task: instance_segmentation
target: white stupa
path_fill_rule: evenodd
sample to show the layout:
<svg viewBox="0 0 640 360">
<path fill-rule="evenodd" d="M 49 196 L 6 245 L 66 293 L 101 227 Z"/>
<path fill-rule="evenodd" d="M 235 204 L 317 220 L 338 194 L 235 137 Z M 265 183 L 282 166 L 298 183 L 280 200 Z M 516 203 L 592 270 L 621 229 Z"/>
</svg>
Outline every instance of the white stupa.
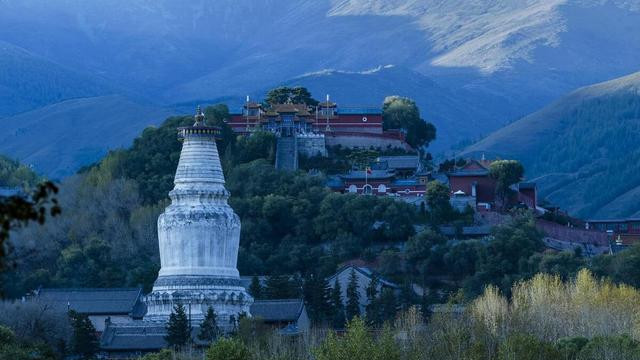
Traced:
<svg viewBox="0 0 640 360">
<path fill-rule="evenodd" d="M 218 129 L 204 125 L 204 115 L 198 106 L 194 126 L 179 128 L 179 135 L 183 145 L 174 181 L 175 187 L 169 194 L 171 203 L 158 218 L 158 233 L 161 267 L 151 293 L 144 298 L 147 308 L 146 321 L 167 322 L 175 304 L 181 303 L 189 309 L 192 321 L 196 323 L 202 320 L 209 306 L 213 307 L 217 314 L 219 327 L 231 327 L 230 317 L 238 318 L 239 313 L 249 314 L 249 308 L 254 300 L 241 285 L 237 265 L 240 230 L 240 219 L 227 202 L 229 193 L 224 186 L 225 182 L 215 141 Z"/>
</svg>

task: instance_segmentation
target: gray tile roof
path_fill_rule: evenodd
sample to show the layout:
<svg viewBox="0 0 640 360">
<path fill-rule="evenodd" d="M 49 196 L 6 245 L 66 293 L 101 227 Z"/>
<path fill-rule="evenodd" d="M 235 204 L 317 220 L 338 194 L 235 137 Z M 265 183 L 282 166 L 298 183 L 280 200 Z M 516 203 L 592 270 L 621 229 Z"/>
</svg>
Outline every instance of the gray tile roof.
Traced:
<svg viewBox="0 0 640 360">
<path fill-rule="evenodd" d="M 103 333 L 100 340 L 100 348 L 104 350 L 111 351 L 151 350 L 155 350 L 163 348 L 167 346 L 165 339 L 166 331 L 164 324 L 154 324 L 147 322 L 141 322 L 137 324 L 108 326 Z"/>
<path fill-rule="evenodd" d="M 22 196 L 24 196 L 25 195 L 21 188 L 17 187 L 0 187 L 0 197 Z"/>
<path fill-rule="evenodd" d="M 142 294 L 142 288 L 76 288 L 62 289 L 46 288 L 39 290 L 33 298 L 34 301 L 50 304 L 55 309 L 62 311 L 69 309 L 82 313 L 97 315 L 100 314 L 106 315 L 123 314 L 128 314 L 135 318 L 142 317 L 147 310 L 141 300 Z"/>
<path fill-rule="evenodd" d="M 406 155 L 402 156 L 382 156 L 377 158 L 378 163 L 387 163 L 387 168 L 392 169 L 416 169 L 419 164 L 419 157 L 411 155 Z"/>
<path fill-rule="evenodd" d="M 462 235 L 471 236 L 485 236 L 491 234 L 491 226 L 487 225 L 479 225 L 477 226 L 466 226 L 462 228 Z M 441 226 L 440 229 L 441 233 L 448 236 L 453 236 L 457 233 L 455 227 L 451 226 Z"/>
<path fill-rule="evenodd" d="M 165 339 L 167 333 L 166 324 L 162 323 L 139 320 L 128 323 L 115 323 L 109 324 L 102 334 L 100 340 L 100 348 L 105 351 L 110 352 L 129 352 L 157 350 L 168 346 Z M 191 331 L 191 339 L 197 345 L 206 345 L 207 343 L 198 339 L 198 335 L 200 331 L 199 324 L 193 324 Z"/>
<path fill-rule="evenodd" d="M 337 113 L 341 115 L 352 114 L 382 114 L 382 109 L 378 107 L 343 107 L 338 109 Z"/>
<path fill-rule="evenodd" d="M 338 176 L 328 176 L 327 179 L 327 186 L 331 188 L 335 188 L 339 189 L 344 187 L 344 183 L 340 177 Z"/>
<path fill-rule="evenodd" d="M 448 176 L 484 176 L 489 174 L 489 171 L 485 169 L 473 169 L 469 170 L 459 169 L 452 172 L 448 173 Z"/>
<path fill-rule="evenodd" d="M 266 322 L 288 322 L 297 321 L 303 311 L 304 303 L 302 299 L 283 299 L 279 300 L 257 300 L 251 305 L 250 312 L 253 317 L 260 317 Z"/>
<path fill-rule="evenodd" d="M 331 276 L 327 278 L 327 282 L 332 283 L 337 276 L 341 273 L 345 271 L 350 271 L 351 268 L 360 273 L 371 279 L 374 273 L 370 268 L 363 266 L 347 265 L 340 268 L 336 273 Z M 399 288 L 399 286 L 383 277 L 377 273 L 376 274 L 381 285 L 389 287 L 395 289 Z"/>
<path fill-rule="evenodd" d="M 536 183 L 534 182 L 520 182 L 522 183 L 518 183 L 518 189 L 535 189 L 536 187 Z"/>
<path fill-rule="evenodd" d="M 241 276 L 240 279 L 241 284 L 244 288 L 248 290 L 253 280 L 253 276 Z M 265 286 L 268 278 L 269 277 L 262 275 L 257 276 L 259 283 L 263 286 Z"/>
<path fill-rule="evenodd" d="M 338 175 L 343 179 L 347 179 L 352 180 L 369 178 L 367 179 L 388 179 L 392 178 L 396 175 L 393 171 L 383 170 L 372 170 L 370 174 L 366 174 L 366 171 L 351 171 L 347 174 L 343 175 Z"/>
</svg>

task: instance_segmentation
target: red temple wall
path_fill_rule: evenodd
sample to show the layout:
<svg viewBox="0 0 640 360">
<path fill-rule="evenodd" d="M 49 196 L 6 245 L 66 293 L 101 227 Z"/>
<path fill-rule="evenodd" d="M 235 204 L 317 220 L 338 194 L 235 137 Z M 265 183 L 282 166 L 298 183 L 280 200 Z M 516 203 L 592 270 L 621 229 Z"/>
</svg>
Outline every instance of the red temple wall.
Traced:
<svg viewBox="0 0 640 360">
<path fill-rule="evenodd" d="M 476 190 L 476 202 L 493 203 L 495 200 L 495 181 L 487 176 L 449 176 L 450 190 L 454 192 L 461 190 L 468 195 L 472 195 L 472 184 L 477 181 Z"/>
</svg>

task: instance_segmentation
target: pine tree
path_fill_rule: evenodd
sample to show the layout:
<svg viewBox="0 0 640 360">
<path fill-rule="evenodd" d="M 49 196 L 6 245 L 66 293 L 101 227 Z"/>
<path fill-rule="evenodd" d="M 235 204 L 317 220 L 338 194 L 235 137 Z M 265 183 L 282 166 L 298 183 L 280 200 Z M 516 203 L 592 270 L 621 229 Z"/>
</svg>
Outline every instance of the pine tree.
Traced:
<svg viewBox="0 0 640 360">
<path fill-rule="evenodd" d="M 309 274 L 305 274 L 303 284 L 303 296 L 305 304 L 307 308 L 310 319 L 313 324 L 317 324 L 321 318 L 321 314 L 318 308 L 318 290 L 317 279 L 315 275 L 311 273 L 307 273 Z"/>
<path fill-rule="evenodd" d="M 209 306 L 205 317 L 200 325 L 200 330 L 198 335 L 198 339 L 204 342 L 210 343 L 217 338 L 219 333 L 219 329 L 217 325 L 217 316 L 213 308 Z"/>
<path fill-rule="evenodd" d="M 358 290 L 358 283 L 356 274 L 354 269 L 352 268 L 350 273 L 349 280 L 346 293 L 347 298 L 346 313 L 347 320 L 351 321 L 355 316 L 360 316 L 360 302 Z"/>
<path fill-rule="evenodd" d="M 181 304 L 175 305 L 171 314 L 170 313 L 169 321 L 167 325 L 167 335 L 165 339 L 169 345 L 175 348 L 180 349 L 190 341 L 190 325 L 185 311 L 185 307 Z"/>
<path fill-rule="evenodd" d="M 408 281 L 404 281 L 401 287 L 400 292 L 400 296 L 399 300 L 400 304 L 400 310 L 404 311 L 408 310 L 415 302 L 415 294 L 412 287 L 411 283 Z"/>
<path fill-rule="evenodd" d="M 297 280 L 285 275 L 277 275 L 268 277 L 265 285 L 264 292 L 264 298 L 273 299 L 278 299 L 299 298 L 300 294 L 300 285 Z"/>
<path fill-rule="evenodd" d="M 432 314 L 431 309 L 430 307 L 433 302 L 432 301 L 430 295 L 431 290 L 429 289 L 425 286 L 423 286 L 423 293 L 421 299 L 420 307 L 422 316 L 424 322 L 428 322 Z"/>
<path fill-rule="evenodd" d="M 236 315 L 230 315 L 228 321 L 230 326 L 232 330 L 231 331 L 232 333 L 236 333 L 237 332 L 238 324 L 239 320 L 237 319 Z"/>
<path fill-rule="evenodd" d="M 74 354 L 81 355 L 84 359 L 92 358 L 98 349 L 98 341 L 95 328 L 87 315 L 78 313 L 73 310 L 69 310 L 69 316 L 73 330 L 73 333 L 71 341 L 71 349 Z"/>
<path fill-rule="evenodd" d="M 258 277 L 257 276 L 253 276 L 248 290 L 250 294 L 251 295 L 256 299 L 262 299 L 263 297 L 263 288 Z"/>
<path fill-rule="evenodd" d="M 380 312 L 379 305 L 378 292 L 379 280 L 376 274 L 372 274 L 371 280 L 366 290 L 367 298 L 368 303 L 365 308 L 366 314 L 365 314 L 367 322 L 373 325 L 380 325 Z"/>
<path fill-rule="evenodd" d="M 333 308 L 331 299 L 332 293 L 332 288 L 327 279 L 327 277 L 323 276 L 319 279 L 320 283 L 319 290 L 322 291 L 322 297 L 323 301 L 321 309 L 322 314 L 325 319 L 330 317 L 333 312 Z"/>
<path fill-rule="evenodd" d="M 331 292 L 332 324 L 334 329 L 343 329 L 345 325 L 346 321 L 344 306 L 342 299 L 341 291 L 340 282 L 336 279 L 334 286 Z"/>
<path fill-rule="evenodd" d="M 380 301 L 381 321 L 389 321 L 394 319 L 397 312 L 397 304 L 396 297 L 392 289 L 388 288 L 384 288 L 380 295 Z"/>
</svg>

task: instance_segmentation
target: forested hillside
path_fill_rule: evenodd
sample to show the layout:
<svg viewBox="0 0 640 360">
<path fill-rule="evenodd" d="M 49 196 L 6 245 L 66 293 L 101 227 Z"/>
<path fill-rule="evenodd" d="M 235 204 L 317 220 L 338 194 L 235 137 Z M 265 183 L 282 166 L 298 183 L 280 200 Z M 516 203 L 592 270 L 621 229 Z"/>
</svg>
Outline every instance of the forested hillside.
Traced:
<svg viewBox="0 0 640 360">
<path fill-rule="evenodd" d="M 613 349 L 623 349 L 625 355 L 640 352 L 640 344 L 629 338 L 636 326 L 638 292 L 629 286 L 640 286 L 639 245 L 617 254 L 585 259 L 580 252 L 545 252 L 541 234 L 529 212 L 511 211 L 510 219 L 492 229 L 491 235 L 480 239 L 451 239 L 439 233 L 439 224 L 452 224 L 456 229 L 471 222 L 471 212 L 460 213 L 450 208 L 448 187 L 435 181 L 427 184 L 427 207 L 417 207 L 391 198 L 329 192 L 323 172 L 281 172 L 273 168 L 275 137 L 269 133 L 256 132 L 247 137 L 236 137 L 224 121 L 229 115 L 225 104 L 206 108 L 205 121 L 222 129 L 218 146 L 232 206 L 242 222 L 238 268 L 242 275 L 269 275 L 264 287 L 252 285 L 249 290 L 257 299 L 303 297 L 314 326 L 343 328 L 346 315 L 356 319 L 349 323 L 344 339 L 318 337 L 312 345 L 288 343 L 272 348 L 276 339 L 258 320 L 246 319 L 239 322 L 235 340 L 239 346 L 252 346 L 253 353 L 330 354 L 322 359 L 334 360 L 335 350 L 355 344 L 371 360 L 374 349 L 389 349 L 407 356 L 428 353 L 437 358 L 457 359 L 470 354 L 479 359 L 519 358 L 519 354 L 540 354 L 543 359 L 579 359 Z M 62 215 L 48 219 L 43 226 L 34 224 L 11 233 L 10 269 L 0 274 L 3 296 L 16 299 L 39 287 L 109 287 L 142 286 L 148 292 L 159 270 L 157 218 L 166 206 L 181 148 L 175 128 L 193 124 L 192 116 L 170 117 L 161 126 L 146 128 L 129 149 L 115 151 L 61 183 L 58 197 Z M 340 317 L 333 317 L 344 306 L 333 299 L 326 279 L 344 260 L 361 259 L 374 265 L 378 274 L 401 285 L 397 295 L 387 289 L 376 296 L 369 287 L 366 294 L 373 300 L 361 315 L 366 323 L 356 318 L 356 312 L 347 311 Z M 36 324 L 51 320 L 48 330 L 33 336 L 29 332 L 18 343 L 10 330 L 0 327 L 5 344 L 0 344 L 0 356 L 10 351 L 33 354 L 33 344 L 58 345 L 65 332 L 66 321 L 41 312 Z M 0 184 L 34 183 L 40 179 L 15 161 L 0 161 Z M 0 321 L 15 331 L 29 323 L 37 308 L 24 308 L 25 317 L 12 316 L 23 303 L 0 303 Z M 403 347 L 396 344 L 391 332 L 411 335 Z M 309 157 L 306 164 L 322 170 L 324 164 Z M 362 155 L 342 148 L 343 160 Z M 370 337 L 368 330 L 385 328 L 379 337 Z M 444 303 L 443 309 L 433 314 L 431 305 Z M 428 290 L 418 297 L 414 285 Z M 455 351 L 445 349 L 451 341 L 457 343 Z M 454 310 L 463 304 L 469 311 L 458 313 Z"/>
<path fill-rule="evenodd" d="M 241 218 L 242 224 L 238 268 L 242 275 L 295 275 L 299 282 L 279 282 L 287 296 L 300 296 L 300 281 L 322 287 L 322 283 L 308 279 L 322 279 L 335 271 L 340 262 L 358 258 L 375 263 L 381 274 L 400 283 L 406 291 L 412 282 L 433 289 L 428 302 L 441 302 L 460 289 L 464 289 L 464 298 L 472 298 L 482 292 L 485 285 L 493 284 L 508 292 L 514 282 L 531 277 L 538 272 L 547 272 L 568 278 L 587 265 L 578 253 L 543 253 L 542 235 L 529 215 L 514 213 L 513 220 L 494 228 L 489 238 L 464 241 L 451 240 L 439 233 L 439 225 L 446 223 L 458 228 L 473 221 L 470 211 L 460 213 L 450 208 L 448 187 L 436 182 L 429 183 L 427 190 L 427 207 L 417 207 L 389 197 L 363 196 L 331 192 L 326 186 L 326 178 L 322 172 L 280 172 L 273 167 L 275 138 L 272 134 L 257 132 L 248 137 L 236 137 L 224 121 L 229 115 L 225 104 L 206 108 L 205 115 L 207 123 L 222 127 L 222 138 L 218 143 L 227 188 L 231 193 L 230 204 Z M 146 128 L 129 149 L 110 152 L 104 159 L 61 182 L 58 196 L 62 214 L 49 220 L 42 226 L 35 224 L 12 233 L 11 240 L 14 245 L 9 261 L 16 266 L 2 275 L 3 292 L 10 297 L 18 297 L 40 286 L 77 287 L 116 287 L 141 285 L 148 290 L 156 277 L 159 266 L 157 238 L 157 218 L 166 206 L 181 148 L 176 136 L 176 127 L 193 124 L 192 116 L 168 118 L 161 126 Z M 640 274 L 628 271 L 626 257 L 604 257 L 591 267 L 600 275 L 635 284 L 640 283 Z M 321 170 L 334 165 L 311 158 L 305 160 L 305 167 Z M 399 302 L 406 306 L 421 300 L 404 290 Z M 364 155 L 343 150 L 337 153 L 347 163 Z M 318 316 L 317 304 L 310 303 L 310 312 Z"/>
<path fill-rule="evenodd" d="M 637 165 L 640 159 L 640 72 L 622 78 L 580 89 L 541 110 L 502 129 L 466 149 L 465 153 L 469 154 L 518 158 L 526 165 L 528 178 L 536 181 L 543 197 L 578 216 L 587 217 L 613 217 L 637 216 L 640 212 L 640 169 Z"/>
<path fill-rule="evenodd" d="M 3 132 L 0 136 L 0 153 L 11 156 L 32 167 L 40 174 L 46 174 L 49 178 L 60 179 L 76 172 L 81 166 L 85 166 L 100 160 L 110 150 L 129 146 L 134 138 L 147 126 L 158 124 L 172 111 L 146 103 L 134 101 L 119 95 L 105 96 L 71 99 L 2 119 Z"/>
<path fill-rule="evenodd" d="M 0 187 L 16 188 L 28 191 L 35 185 L 43 179 L 36 174 L 33 170 L 15 160 L 12 160 L 4 156 L 0 156 Z"/>
<path fill-rule="evenodd" d="M 20 296 L 24 291 L 40 286 L 85 286 L 98 287 L 143 285 L 148 289 L 157 275 L 158 255 L 156 224 L 157 217 L 167 204 L 180 151 L 175 129 L 180 125 L 192 125 L 193 117 L 170 117 L 162 126 L 146 128 L 130 149 L 112 152 L 98 163 L 67 179 L 60 186 L 59 202 L 64 214 L 47 222 L 43 227 L 31 226 L 19 232 L 12 238 L 16 245 L 14 256 L 17 272 L 6 273 L 2 283 L 8 296 Z M 257 133 L 248 138 L 237 138 L 225 127 L 225 138 L 218 144 L 229 190 L 233 193 L 230 203 L 242 220 L 241 248 L 239 258 L 239 270 L 244 274 L 276 274 L 315 271 L 326 273 L 334 270 L 337 263 L 361 254 L 364 249 L 376 244 L 390 244 L 414 235 L 413 225 L 420 215 L 416 207 L 387 198 L 335 194 L 326 189 L 324 176 L 276 171 L 273 166 L 275 139 L 271 134 Z M 207 122 L 224 126 L 223 120 L 228 116 L 226 105 L 207 108 Z"/>
<path fill-rule="evenodd" d="M 83 74 L 62 66 L 19 47 L 0 40 L 0 117 L 12 115 L 71 98 L 89 97 L 107 94 L 113 91 L 104 81 L 97 77 Z"/>
</svg>

